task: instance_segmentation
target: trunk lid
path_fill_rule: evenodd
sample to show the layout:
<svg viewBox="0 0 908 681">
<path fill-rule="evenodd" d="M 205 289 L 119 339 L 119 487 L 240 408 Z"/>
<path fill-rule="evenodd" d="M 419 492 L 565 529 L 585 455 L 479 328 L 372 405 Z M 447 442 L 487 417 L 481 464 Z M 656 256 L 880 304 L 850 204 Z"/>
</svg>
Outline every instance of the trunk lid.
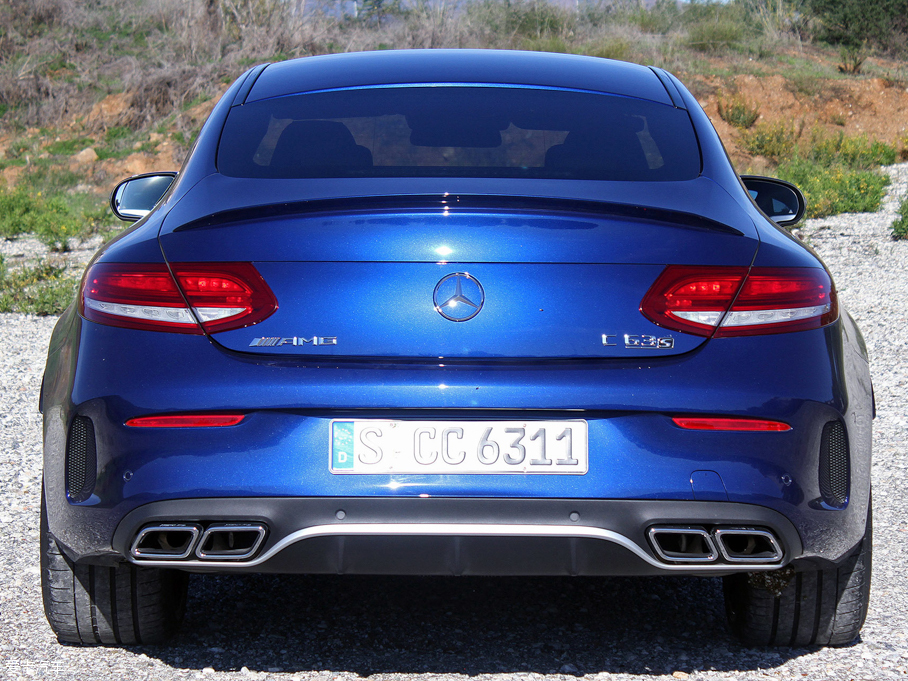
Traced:
<svg viewBox="0 0 908 681">
<path fill-rule="evenodd" d="M 252 262 L 277 297 L 279 309 L 266 319 L 250 327 L 212 334 L 213 341 L 235 352 L 305 358 L 323 357 L 445 359 L 523 358 L 554 359 L 624 358 L 637 360 L 689 352 L 705 342 L 704 338 L 662 329 L 644 317 L 638 308 L 647 291 L 667 264 L 750 266 L 759 244 L 755 236 L 711 220 L 666 210 L 565 201 L 424 198 L 406 197 L 275 205 L 211 216 L 161 232 L 161 246 L 168 262 Z"/>
</svg>

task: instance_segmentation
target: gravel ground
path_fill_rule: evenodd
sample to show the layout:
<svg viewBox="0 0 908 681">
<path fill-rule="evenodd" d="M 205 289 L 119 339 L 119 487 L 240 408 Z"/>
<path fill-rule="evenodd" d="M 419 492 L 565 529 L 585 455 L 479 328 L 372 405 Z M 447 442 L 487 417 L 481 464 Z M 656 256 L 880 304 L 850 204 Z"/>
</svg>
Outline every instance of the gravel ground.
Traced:
<svg viewBox="0 0 908 681">
<path fill-rule="evenodd" d="M 378 681 L 450 681 L 472 677 L 496 680 L 677 678 L 704 679 L 888 679 L 908 676 L 908 531 L 905 444 L 908 439 L 908 372 L 904 369 L 908 353 L 908 242 L 891 242 L 888 232 L 899 200 L 908 192 L 908 164 L 887 168 L 894 180 L 881 212 L 808 221 L 798 234 L 816 248 L 834 273 L 842 302 L 859 321 L 870 347 L 878 409 L 874 438 L 875 557 L 871 611 L 859 643 L 845 649 L 746 649 L 738 645 L 725 628 L 719 579 L 480 579 L 244 576 L 240 577 L 192 576 L 187 619 L 179 636 L 169 648 L 85 649 L 58 645 L 44 620 L 40 594 L 37 539 L 40 484 L 40 419 L 35 409 L 47 341 L 55 319 L 0 314 L 4 345 L 0 360 L 0 397 L 5 408 L 0 418 L 0 517 L 3 546 L 0 560 L 0 679 L 37 678 L 62 679 L 303 679 L 314 681 L 344 681 L 369 676 Z M 26 242 L 10 242 L 0 248 L 9 257 L 30 252 Z"/>
</svg>

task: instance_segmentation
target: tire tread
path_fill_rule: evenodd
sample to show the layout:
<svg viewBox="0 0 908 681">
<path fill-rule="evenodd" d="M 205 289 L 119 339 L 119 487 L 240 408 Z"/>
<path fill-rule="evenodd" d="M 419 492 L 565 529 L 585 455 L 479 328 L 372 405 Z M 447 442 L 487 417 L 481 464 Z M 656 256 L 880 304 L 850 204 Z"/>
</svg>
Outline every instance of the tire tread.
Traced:
<svg viewBox="0 0 908 681">
<path fill-rule="evenodd" d="M 130 645 L 163 643 L 176 632 L 183 617 L 189 575 L 176 570 L 141 568 L 126 562 L 112 566 L 80 565 L 72 562 L 60 549 L 48 530 L 45 507 L 42 503 L 41 524 L 41 564 L 42 590 L 45 613 L 51 627 L 60 642 L 87 645 Z"/>
<path fill-rule="evenodd" d="M 869 512 L 865 537 L 854 552 L 837 567 L 796 572 L 791 566 L 771 573 L 753 573 L 732 575 L 724 578 L 724 589 L 729 625 L 743 643 L 754 646 L 788 646 L 797 647 L 811 645 L 841 646 L 849 644 L 857 637 L 866 618 L 869 601 L 872 557 L 872 523 Z"/>
</svg>

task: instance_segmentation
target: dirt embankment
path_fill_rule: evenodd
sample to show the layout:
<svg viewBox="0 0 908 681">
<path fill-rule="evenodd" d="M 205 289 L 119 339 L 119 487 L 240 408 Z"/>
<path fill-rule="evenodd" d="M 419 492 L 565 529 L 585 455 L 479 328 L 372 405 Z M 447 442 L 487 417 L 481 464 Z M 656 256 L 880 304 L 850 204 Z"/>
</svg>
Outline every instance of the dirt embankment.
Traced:
<svg viewBox="0 0 908 681">
<path fill-rule="evenodd" d="M 47 158 L 48 154 L 41 149 L 53 149 L 54 145 L 71 140 L 86 140 L 74 148 L 74 152 L 57 164 L 80 176 L 80 190 L 92 190 L 100 194 L 106 194 L 123 178 L 149 172 L 179 170 L 188 149 L 184 139 L 177 141 L 176 122 L 160 131 L 150 132 L 134 143 L 131 153 L 119 153 L 112 157 L 104 158 L 98 153 L 109 130 L 122 129 L 129 121 L 133 93 L 116 93 L 108 96 L 96 104 L 87 116 L 66 121 L 54 134 L 48 135 L 36 128 L 25 130 L 25 139 L 38 139 L 37 159 Z M 190 107 L 171 116 L 172 120 L 179 119 L 180 128 L 199 129 L 217 102 L 216 97 Z M 15 187 L 33 159 L 27 159 L 25 165 L 9 165 L 0 172 L 0 186 Z M 10 146 L 22 135 L 0 134 L 0 160 L 5 157 Z M 225 85 L 220 88 L 221 93 L 227 89 Z"/>
<path fill-rule="evenodd" d="M 740 130 L 723 121 L 718 112 L 718 98 L 737 94 L 759 110 L 760 115 L 755 124 L 765 123 L 786 125 L 809 133 L 812 129 L 819 129 L 828 134 L 862 135 L 898 146 L 908 144 L 908 88 L 902 83 L 879 78 L 847 80 L 818 80 L 801 85 L 780 75 L 767 76 L 739 75 L 728 81 L 704 79 L 712 93 L 699 100 L 720 135 L 739 172 L 751 167 L 759 169 L 765 162 L 746 153 L 739 144 Z"/>
</svg>

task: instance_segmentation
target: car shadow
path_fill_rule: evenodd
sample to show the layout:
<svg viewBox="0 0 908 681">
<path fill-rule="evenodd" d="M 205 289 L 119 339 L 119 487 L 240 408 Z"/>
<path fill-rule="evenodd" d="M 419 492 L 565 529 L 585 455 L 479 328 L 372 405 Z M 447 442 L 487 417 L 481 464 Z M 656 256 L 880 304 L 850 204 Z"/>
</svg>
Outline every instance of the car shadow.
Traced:
<svg viewBox="0 0 908 681">
<path fill-rule="evenodd" d="M 739 646 L 726 627 L 720 579 L 668 577 L 650 578 L 487 578 L 241 575 L 229 576 L 192 576 L 187 616 L 179 635 L 166 647 L 144 647 L 140 650 L 176 668 L 284 672 L 353 673 L 363 677 L 383 673 L 452 673 L 472 675 L 496 673 L 583 674 L 603 672 L 649 675 L 712 669 L 723 671 L 771 668 L 816 649 L 752 649 Z"/>
</svg>

